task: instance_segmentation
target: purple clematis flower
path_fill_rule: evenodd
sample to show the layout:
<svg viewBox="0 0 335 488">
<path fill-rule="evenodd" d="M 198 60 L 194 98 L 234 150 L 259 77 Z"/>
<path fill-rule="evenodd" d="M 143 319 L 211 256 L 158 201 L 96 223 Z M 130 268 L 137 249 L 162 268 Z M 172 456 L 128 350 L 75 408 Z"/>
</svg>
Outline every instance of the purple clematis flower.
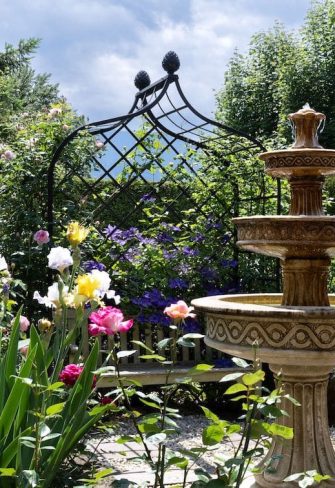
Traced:
<svg viewBox="0 0 335 488">
<path fill-rule="evenodd" d="M 168 286 L 173 289 L 179 288 L 180 289 L 187 289 L 189 285 L 187 281 L 186 281 L 181 278 L 171 278 L 168 283 Z"/>
<path fill-rule="evenodd" d="M 90 272 L 95 269 L 100 271 L 104 271 L 106 269 L 105 265 L 101 263 L 94 260 L 89 260 L 83 263 L 83 267 L 86 272 Z"/>
</svg>

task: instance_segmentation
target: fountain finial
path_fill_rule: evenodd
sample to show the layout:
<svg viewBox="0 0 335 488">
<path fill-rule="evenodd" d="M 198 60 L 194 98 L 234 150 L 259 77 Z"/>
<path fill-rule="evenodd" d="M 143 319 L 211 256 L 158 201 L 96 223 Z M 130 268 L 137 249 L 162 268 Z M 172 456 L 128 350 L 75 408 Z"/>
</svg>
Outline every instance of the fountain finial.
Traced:
<svg viewBox="0 0 335 488">
<path fill-rule="evenodd" d="M 291 148 L 292 149 L 301 149 L 305 148 L 322 149 L 322 147 L 319 143 L 318 138 L 318 132 L 322 123 L 323 123 L 326 117 L 323 113 L 317 112 L 306 103 L 303 108 L 294 113 L 288 115 L 288 117 L 292 125 L 295 141 Z"/>
</svg>

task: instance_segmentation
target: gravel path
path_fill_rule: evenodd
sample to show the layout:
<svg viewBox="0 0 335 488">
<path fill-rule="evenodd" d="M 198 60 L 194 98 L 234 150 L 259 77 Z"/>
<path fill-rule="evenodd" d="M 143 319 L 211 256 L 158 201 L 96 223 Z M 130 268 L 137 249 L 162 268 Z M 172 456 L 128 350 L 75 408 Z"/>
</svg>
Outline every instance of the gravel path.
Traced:
<svg viewBox="0 0 335 488">
<path fill-rule="evenodd" d="M 118 438 L 122 435 L 128 435 L 135 434 L 134 428 L 130 420 L 121 420 L 118 425 L 117 429 L 117 434 L 110 434 L 98 435 L 90 439 L 89 444 L 90 448 L 96 452 L 101 468 L 114 468 L 113 477 L 106 478 L 106 480 L 99 483 L 97 488 L 105 488 L 113 486 L 113 479 L 119 479 L 130 480 L 130 484 L 125 483 L 122 487 L 127 488 L 133 487 L 146 488 L 152 486 L 153 477 L 151 473 L 150 468 L 143 460 L 135 459 L 144 454 L 143 446 L 134 442 L 128 442 L 124 444 L 117 443 Z M 178 424 L 180 428 L 180 434 L 168 442 L 167 447 L 172 450 L 187 449 L 198 447 L 202 447 L 202 430 L 208 425 L 208 421 L 204 416 L 196 415 L 190 415 L 178 420 Z M 194 473 L 194 469 L 201 467 L 213 473 L 215 464 L 215 456 L 220 455 L 227 456 L 239 442 L 239 436 L 235 433 L 229 442 L 221 444 L 219 448 L 215 448 L 212 452 L 207 453 L 192 466 L 192 471 L 188 478 L 190 482 L 197 479 Z M 182 478 L 182 470 L 173 468 L 168 473 L 166 477 L 166 486 L 181 486 Z M 333 427 L 330 432 L 333 443 L 335 446 L 335 430 Z M 157 451 L 155 446 L 151 446 L 154 457 Z"/>
<path fill-rule="evenodd" d="M 113 468 L 116 479 L 128 479 L 137 483 L 133 485 L 125 485 L 123 486 L 150 487 L 152 479 L 150 468 L 143 460 L 133 459 L 144 454 L 143 446 L 134 442 L 128 442 L 124 444 L 119 444 L 116 442 L 120 435 L 127 435 L 136 434 L 132 423 L 128 420 L 121 420 L 117 429 L 118 435 L 110 434 L 91 439 L 89 442 L 90 448 L 96 450 L 100 463 L 103 468 Z M 170 449 L 174 450 L 196 448 L 202 447 L 202 430 L 208 425 L 208 421 L 204 416 L 198 415 L 190 415 L 177 420 L 180 430 L 180 434 L 174 438 L 170 439 L 166 446 Z M 212 452 L 208 452 L 195 462 L 188 478 L 191 482 L 197 479 L 193 471 L 197 468 L 201 467 L 208 471 L 214 473 L 215 462 L 215 455 L 228 455 L 237 444 L 239 440 L 239 436 L 234 434 L 230 442 L 223 443 L 219 448 L 214 447 Z M 177 485 L 182 482 L 182 470 L 173 467 L 167 476 L 166 482 L 166 486 L 170 486 L 170 482 Z M 100 488 L 104 488 L 112 486 L 112 476 L 97 486 Z M 154 457 L 157 451 L 156 446 L 152 446 Z"/>
</svg>

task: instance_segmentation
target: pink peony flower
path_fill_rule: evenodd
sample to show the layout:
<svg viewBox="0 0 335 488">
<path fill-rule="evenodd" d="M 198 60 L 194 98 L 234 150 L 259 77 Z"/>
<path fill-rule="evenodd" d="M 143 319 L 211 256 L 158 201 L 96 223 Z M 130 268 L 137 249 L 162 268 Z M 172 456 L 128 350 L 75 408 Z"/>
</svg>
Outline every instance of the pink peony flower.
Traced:
<svg viewBox="0 0 335 488">
<path fill-rule="evenodd" d="M 38 245 L 41 246 L 44 244 L 47 244 L 50 240 L 48 231 L 41 229 L 34 234 L 33 238 Z"/>
<path fill-rule="evenodd" d="M 117 308 L 110 306 L 106 306 L 108 307 L 103 307 L 96 311 L 91 313 L 89 317 L 91 323 L 89 326 L 89 331 L 90 335 L 96 336 L 102 334 L 113 335 L 117 333 L 126 332 L 133 326 L 133 320 L 123 321 L 124 316 L 121 310 Z"/>
<path fill-rule="evenodd" d="M 22 332 L 26 332 L 28 329 L 30 325 L 30 322 L 27 317 L 26 317 L 22 315 L 20 317 L 20 331 Z"/>
<path fill-rule="evenodd" d="M 172 304 L 164 309 L 164 313 L 172 319 L 181 320 L 188 318 L 186 317 L 194 318 L 195 314 L 190 312 L 195 308 L 193 307 L 188 307 L 188 306 L 184 301 L 180 300 L 176 303 Z"/>
<path fill-rule="evenodd" d="M 73 386 L 76 382 L 80 375 L 83 370 L 83 366 L 82 366 L 75 364 L 69 364 L 62 370 L 59 376 L 59 380 L 63 382 L 65 385 L 69 386 Z"/>
</svg>

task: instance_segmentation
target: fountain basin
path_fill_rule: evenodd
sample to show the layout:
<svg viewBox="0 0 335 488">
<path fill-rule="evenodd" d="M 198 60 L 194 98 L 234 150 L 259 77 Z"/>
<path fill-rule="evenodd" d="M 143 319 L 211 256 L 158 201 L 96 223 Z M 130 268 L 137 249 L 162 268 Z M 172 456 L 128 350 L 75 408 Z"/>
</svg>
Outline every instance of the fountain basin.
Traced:
<svg viewBox="0 0 335 488">
<path fill-rule="evenodd" d="M 315 176 L 329 176 L 335 174 L 335 151 L 331 149 L 321 149 L 306 148 L 302 149 L 294 149 L 273 151 L 261 154 L 260 157 L 265 163 L 265 172 L 275 177 L 286 178 L 312 175 Z"/>
<path fill-rule="evenodd" d="M 232 355 L 251 360 L 255 358 L 252 346 L 256 341 L 259 346 L 257 354 L 262 361 L 274 364 L 281 364 L 300 365 L 307 360 L 309 366 L 313 364 L 322 366 L 335 364 L 335 295 L 329 295 L 331 306 L 325 307 L 303 306 L 281 306 L 282 294 L 250 294 L 246 295 L 227 295 L 201 298 L 191 301 L 198 315 L 203 315 L 206 323 L 206 334 L 205 341 L 207 345 Z"/>
<path fill-rule="evenodd" d="M 335 256 L 335 217 L 331 216 L 309 216 L 303 215 L 295 216 L 292 215 L 288 216 L 264 216 L 244 217 L 232 219 L 238 228 L 238 246 L 246 250 L 283 259 L 284 258 L 327 258 Z"/>
</svg>

